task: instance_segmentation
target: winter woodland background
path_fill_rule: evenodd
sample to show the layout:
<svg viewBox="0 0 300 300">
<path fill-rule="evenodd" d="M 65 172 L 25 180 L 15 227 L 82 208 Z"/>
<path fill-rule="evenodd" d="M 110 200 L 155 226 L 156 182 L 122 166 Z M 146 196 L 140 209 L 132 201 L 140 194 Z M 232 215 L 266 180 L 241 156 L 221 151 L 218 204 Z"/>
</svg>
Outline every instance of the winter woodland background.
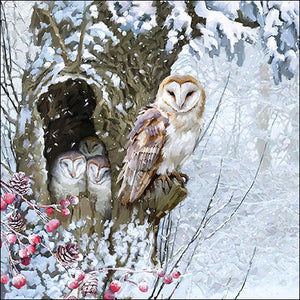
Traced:
<svg viewBox="0 0 300 300">
<path fill-rule="evenodd" d="M 172 298 L 233 298 L 237 296 L 247 275 L 246 283 L 239 296 L 243 298 L 298 298 L 299 290 L 299 107 L 298 99 L 299 91 L 298 59 L 299 55 L 299 3 L 291 1 L 255 2 L 260 14 L 251 16 L 250 1 L 209 2 L 199 1 L 196 5 L 196 13 L 206 18 L 206 26 L 201 28 L 202 36 L 191 40 L 184 46 L 170 73 L 190 74 L 197 78 L 206 92 L 207 97 L 204 118 L 207 129 L 194 153 L 182 170 L 191 178 L 187 185 L 188 197 L 162 220 L 159 235 L 161 248 L 166 247 L 165 267 L 170 268 L 176 261 L 197 230 L 212 196 L 213 207 L 208 216 L 220 209 L 210 220 L 184 254 L 179 268 L 183 276 Z M 24 70 L 30 68 L 40 50 L 32 44 L 29 28 L 34 2 L 26 1 L 2 1 L 1 6 L 1 20 L 6 17 L 8 28 L 2 28 L 2 46 L 9 40 L 10 47 L 7 51 L 11 57 L 5 57 L 2 50 L 1 61 L 11 59 L 11 75 L 15 90 L 8 90 L 9 94 L 16 94 L 16 98 L 22 98 L 22 78 Z M 28 284 L 20 290 L 6 286 L 6 299 L 41 298 L 44 292 L 53 298 L 60 297 L 64 294 L 66 277 L 62 275 L 59 282 L 43 272 L 48 268 L 54 268 L 54 259 L 40 255 L 32 259 L 31 267 L 25 269 Z M 14 109 L 3 87 L 1 93 L 1 176 L 4 181 L 9 178 L 9 170 L 16 171 L 12 142 L 15 132 L 14 122 L 24 123 L 27 116 L 20 117 Z M 155 11 L 150 2 L 140 2 L 131 7 L 130 2 L 109 2 L 111 11 L 119 7 L 118 21 L 124 30 L 130 28 L 136 33 L 149 30 L 155 22 Z M 176 30 L 191 21 L 185 11 L 185 3 L 178 0 L 170 18 L 174 21 L 169 28 L 168 52 L 175 47 L 178 39 Z M 56 1 L 56 22 L 67 16 L 71 18 L 74 10 L 82 11 L 90 2 Z M 150 284 L 149 292 L 145 295 L 130 286 L 125 286 L 118 297 L 150 297 L 156 279 L 148 275 L 136 275 L 146 278 Z M 232 20 L 238 18 L 238 8 L 250 19 L 263 22 L 265 27 L 246 27 Z M 136 270 L 149 266 L 149 254 L 145 252 L 135 265 Z M 48 52 L 39 54 L 49 65 L 54 58 L 54 51 L 49 47 Z M 8 267 L 4 262 L 7 256 L 1 247 L 1 273 L 6 272 Z M 105 249 L 105 242 L 101 249 L 104 263 L 114 261 Z M 173 285 L 164 287 L 159 297 L 168 298 L 173 289 Z M 10 80 L 2 67 L 1 76 L 1 86 L 5 87 L 4 80 Z M 85 251 L 91 237 L 83 237 L 81 249 Z M 106 38 L 105 28 L 99 28 L 98 37 Z M 131 239 L 143 234 L 135 227 Z M 46 234 L 42 237 L 53 247 L 53 243 Z M 103 267 L 102 260 L 91 266 L 97 268 Z M 27 222 L 34 223 L 34 216 L 27 215 Z M 94 254 L 91 250 L 89 263 L 94 260 Z M 122 244 L 122 235 L 116 242 Z M 257 177 L 255 175 L 263 157 Z M 57 62 L 58 73 L 61 65 Z M 214 195 L 217 183 L 219 187 Z M 36 60 L 37 69 L 40 63 Z"/>
</svg>

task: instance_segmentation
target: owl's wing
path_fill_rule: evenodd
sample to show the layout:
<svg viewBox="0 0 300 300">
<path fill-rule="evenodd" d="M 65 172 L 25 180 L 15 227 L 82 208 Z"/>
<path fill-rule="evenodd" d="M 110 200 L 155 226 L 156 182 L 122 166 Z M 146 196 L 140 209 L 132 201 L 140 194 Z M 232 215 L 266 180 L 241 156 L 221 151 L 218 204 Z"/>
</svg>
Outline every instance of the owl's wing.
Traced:
<svg viewBox="0 0 300 300">
<path fill-rule="evenodd" d="M 122 184 L 119 193 L 119 198 L 122 204 L 125 204 L 136 201 L 142 194 L 150 182 L 157 170 L 161 161 L 162 157 L 161 151 L 166 139 L 166 128 L 168 125 L 168 118 L 164 117 L 154 105 L 145 107 L 141 111 L 133 129 L 128 136 L 130 143 L 126 156 L 124 160 L 125 163 L 122 170 L 119 175 L 118 182 L 122 179 Z"/>
</svg>

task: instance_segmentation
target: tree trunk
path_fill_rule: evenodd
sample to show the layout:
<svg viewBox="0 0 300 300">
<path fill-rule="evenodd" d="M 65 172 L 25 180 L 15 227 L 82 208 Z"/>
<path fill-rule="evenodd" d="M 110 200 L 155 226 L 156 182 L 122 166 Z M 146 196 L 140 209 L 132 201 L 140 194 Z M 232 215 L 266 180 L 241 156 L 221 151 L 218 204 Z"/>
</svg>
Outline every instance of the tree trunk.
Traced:
<svg viewBox="0 0 300 300">
<path fill-rule="evenodd" d="M 170 54 L 165 51 L 168 31 L 164 24 L 170 10 L 168 3 L 155 3 L 157 11 L 157 25 L 148 32 L 137 36 L 130 30 L 123 34 L 119 29 L 119 25 L 113 22 L 106 3 L 100 1 L 94 3 L 98 10 L 98 18 L 91 17 L 86 9 L 83 14 L 81 25 L 76 27 L 71 20 L 66 19 L 57 24 L 52 11 L 54 7 L 50 2 L 48 11 L 35 7 L 31 24 L 34 44 L 43 48 L 50 46 L 65 64 L 59 71 L 55 58 L 50 64 L 44 58 L 36 76 L 34 61 L 25 73 L 23 79 L 23 104 L 14 144 L 17 157 L 17 169 L 26 173 L 34 181 L 32 186 L 34 198 L 40 203 L 47 204 L 54 202 L 49 193 L 48 186 L 50 178 L 49 169 L 54 159 L 59 153 L 76 148 L 80 140 L 85 136 L 95 134 L 105 143 L 111 165 L 112 187 L 113 224 L 110 228 L 110 252 L 115 253 L 114 235 L 121 231 L 125 234 L 131 224 L 147 224 L 147 233 L 145 240 L 154 251 L 152 255 L 152 262 L 156 264 L 156 240 L 160 220 L 186 197 L 187 191 L 174 179 L 171 189 L 163 190 L 159 181 L 155 180 L 142 198 L 138 202 L 128 206 L 121 206 L 116 196 L 119 188 L 116 182 L 126 152 L 127 136 L 133 127 L 140 108 L 154 101 L 159 84 L 170 73 L 172 65 L 175 61 L 186 40 L 181 39 Z M 65 229 L 71 231 L 80 246 L 82 235 L 97 233 L 99 241 L 103 236 L 106 225 L 83 194 L 79 205 L 73 209 L 71 217 L 67 220 L 60 219 Z M 105 23 L 119 41 L 116 45 L 110 40 L 104 44 L 99 38 L 92 35 L 91 26 L 100 22 Z M 66 44 L 65 39 L 76 32 L 80 34 L 80 38 L 76 45 L 77 53 L 76 59 L 72 61 L 69 54 L 75 49 L 72 43 Z M 73 221 L 83 220 L 85 220 L 84 226 L 70 230 L 68 226 Z M 128 260 L 118 257 L 117 266 L 124 266 Z M 103 43 L 104 52 L 98 52 L 94 46 Z M 87 50 L 94 58 L 86 58 L 81 54 Z M 86 35 L 94 40 L 88 44 L 84 42 Z M 127 252 L 129 258 L 131 245 L 129 242 Z M 94 223 L 94 218 L 101 221 Z M 38 54 L 36 62 L 40 59 Z M 48 68 L 44 67 L 47 62 Z"/>
</svg>

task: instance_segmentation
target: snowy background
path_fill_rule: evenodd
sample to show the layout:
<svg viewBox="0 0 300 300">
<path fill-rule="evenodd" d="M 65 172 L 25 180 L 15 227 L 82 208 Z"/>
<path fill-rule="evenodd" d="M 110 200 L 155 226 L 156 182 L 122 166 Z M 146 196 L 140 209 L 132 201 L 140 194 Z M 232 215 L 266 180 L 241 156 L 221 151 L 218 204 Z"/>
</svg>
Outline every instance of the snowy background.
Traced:
<svg viewBox="0 0 300 300">
<path fill-rule="evenodd" d="M 256 250 L 245 286 L 241 293 L 241 298 L 298 298 L 299 294 L 299 107 L 298 99 L 299 91 L 299 71 L 289 81 L 285 76 L 277 86 L 274 81 L 272 65 L 268 64 L 269 55 L 257 40 L 253 45 L 245 44 L 245 60 L 241 67 L 237 65 L 238 56 L 229 62 L 225 51 L 221 51 L 219 56 L 210 57 L 205 49 L 208 39 L 194 42 L 193 47 L 197 52 L 191 51 L 190 46 L 185 46 L 177 61 L 172 68 L 172 73 L 190 74 L 196 77 L 204 88 L 207 96 L 204 119 L 207 126 L 213 116 L 229 75 L 229 81 L 217 113 L 201 142 L 182 171 L 188 174 L 191 180 L 187 183 L 188 197 L 171 214 L 173 224 L 172 235 L 172 251 L 168 263 L 170 265 L 175 262 L 182 247 L 190 241 L 200 222 L 215 188 L 222 159 L 222 166 L 219 187 L 212 203 L 216 209 L 222 206 L 232 197 L 231 203 L 214 217 L 205 229 L 200 237 L 196 239 L 184 256 L 180 268 L 182 279 L 172 298 L 234 298 L 241 287 L 249 266 L 249 262 L 256 246 Z M 21 1 L 11 3 L 11 10 L 6 10 L 10 26 L 17 28 L 12 35 L 17 61 L 21 69 L 25 68 L 29 37 L 28 29 L 32 12 L 30 3 Z M 239 203 L 252 183 L 266 142 L 267 145 L 261 167 L 253 187 L 236 213 L 228 223 L 210 237 L 215 231 L 228 217 Z M 25 287 L 20 290 L 12 289 L 6 295 L 6 299 L 21 298 L 39 298 L 43 290 L 33 291 Z M 131 296 L 140 298 L 143 296 L 138 290 L 125 288 L 119 297 Z M 9 145 L 11 137 L 2 125 L 1 145 Z M 162 298 L 169 296 L 174 286 L 169 286 L 162 289 Z M 259 29 L 253 29 L 250 36 L 255 37 Z M 58 283 L 53 282 L 53 295 L 60 290 L 54 288 Z M 9 109 L 9 102 L 5 98 L 2 103 Z M 15 15 L 14 5 L 16 5 L 21 15 Z M 19 95 L 21 92 L 21 79 L 17 86 Z M 37 260 L 33 267 L 44 263 Z M 2 151 L 1 159 L 7 161 Z M 2 176 L 6 176 L 5 172 L 1 171 Z"/>
</svg>

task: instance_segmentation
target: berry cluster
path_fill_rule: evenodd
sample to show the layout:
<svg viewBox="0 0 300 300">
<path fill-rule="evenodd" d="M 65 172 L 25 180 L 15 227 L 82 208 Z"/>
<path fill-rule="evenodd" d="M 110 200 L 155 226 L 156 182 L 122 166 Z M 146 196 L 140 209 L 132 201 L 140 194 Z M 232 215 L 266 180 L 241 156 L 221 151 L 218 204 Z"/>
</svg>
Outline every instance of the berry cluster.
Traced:
<svg viewBox="0 0 300 300">
<path fill-rule="evenodd" d="M 60 223 L 58 219 L 49 219 L 48 216 L 54 213 L 54 209 L 66 217 L 70 214 L 70 210 L 67 208 L 70 204 L 75 205 L 79 203 L 78 197 L 71 197 L 68 199 L 61 199 L 60 204 L 44 205 L 36 204 L 26 199 L 24 195 L 29 191 L 30 187 L 29 178 L 22 172 L 12 174 L 8 183 L 1 181 L 1 192 L 4 192 L 4 196 L 1 199 L 1 210 L 5 215 L 1 217 L 1 247 L 3 242 L 7 250 L 9 257 L 10 273 L 12 277 L 11 284 L 18 289 L 19 289 L 26 284 L 26 277 L 18 271 L 17 264 L 28 266 L 31 262 L 32 255 L 36 252 L 36 248 L 38 244 L 47 249 L 57 260 L 62 266 L 63 264 L 52 252 L 48 247 L 41 242 L 40 236 L 34 233 L 27 235 L 21 232 L 25 229 L 25 222 L 23 216 L 16 212 L 15 203 L 18 202 L 23 201 L 27 203 L 30 209 L 33 209 L 38 216 L 46 226 L 46 231 L 49 233 L 58 228 Z M 9 282 L 9 274 L 3 274 L 1 277 L 1 283 L 6 284 Z M 11 247 L 14 243 L 19 245 L 19 249 L 17 253 L 13 253 Z"/>
<path fill-rule="evenodd" d="M 47 249 L 56 260 L 65 270 L 68 274 L 70 278 L 67 284 L 70 291 L 63 299 L 78 299 L 80 292 L 83 297 L 96 297 L 98 290 L 98 280 L 96 273 L 112 270 L 125 272 L 118 280 L 112 280 L 108 289 L 104 291 L 104 299 L 116 299 L 116 294 L 121 291 L 122 285 L 122 281 L 136 286 L 141 292 L 146 293 L 149 289 L 148 283 L 144 280 L 138 283 L 133 281 L 128 278 L 129 274 L 140 273 L 150 273 L 159 277 L 163 278 L 164 284 L 170 284 L 175 279 L 179 278 L 180 272 L 175 269 L 168 275 L 163 269 L 155 270 L 144 270 L 138 271 L 125 268 L 106 268 L 86 273 L 80 270 L 76 270 L 71 267 L 79 259 L 79 253 L 77 245 L 69 243 L 58 246 L 55 254 L 41 241 L 41 237 L 35 233 L 27 235 L 21 232 L 25 229 L 25 222 L 23 216 L 16 212 L 14 204 L 19 201 L 23 201 L 27 203 L 30 209 L 34 210 L 38 216 L 46 226 L 46 231 L 49 233 L 58 228 L 60 222 L 57 218 L 48 219 L 55 211 L 59 212 L 64 217 L 70 216 L 70 211 L 68 207 L 79 203 L 78 197 L 71 197 L 68 199 L 62 199 L 59 204 L 45 205 L 40 205 L 27 200 L 24 196 L 30 188 L 29 179 L 23 172 L 13 174 L 9 185 L 1 181 L 1 190 L 4 191 L 4 195 L 1 199 L 1 210 L 6 214 L 1 222 L 1 247 L 3 242 L 8 252 L 9 257 L 10 273 L 12 277 L 11 283 L 15 288 L 19 289 L 26 284 L 26 277 L 19 270 L 16 265 L 28 266 L 31 262 L 31 258 L 39 246 Z M 3 274 L 1 277 L 1 283 L 6 285 L 9 281 L 9 274 Z M 12 252 L 11 246 L 16 244 L 20 245 L 17 254 Z M 71 295 L 73 291 L 77 291 L 77 297 Z"/>
</svg>

